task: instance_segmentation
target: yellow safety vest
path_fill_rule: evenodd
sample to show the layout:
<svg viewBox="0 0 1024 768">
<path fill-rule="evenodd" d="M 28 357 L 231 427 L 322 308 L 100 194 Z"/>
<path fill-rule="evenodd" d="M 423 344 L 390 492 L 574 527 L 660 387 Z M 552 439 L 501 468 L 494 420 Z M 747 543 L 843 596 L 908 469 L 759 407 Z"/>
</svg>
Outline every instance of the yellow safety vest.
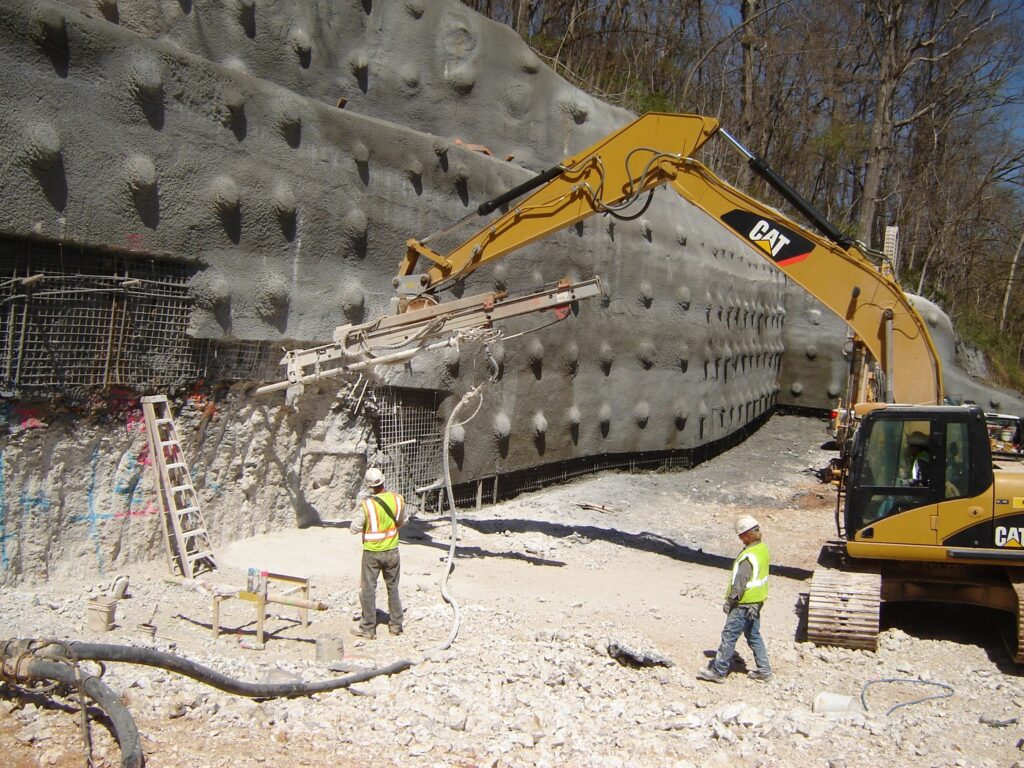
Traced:
<svg viewBox="0 0 1024 768">
<path fill-rule="evenodd" d="M 362 503 L 366 519 L 362 538 L 363 548 L 372 551 L 385 551 L 393 549 L 399 545 L 399 536 L 396 520 L 400 518 L 405 505 L 404 498 L 399 494 L 390 491 L 375 495 L 383 504 L 375 502 L 373 497 L 363 498 Z"/>
<path fill-rule="evenodd" d="M 744 594 L 740 597 L 739 604 L 746 604 L 763 603 L 768 596 L 769 552 L 766 544 L 762 541 L 745 548 L 734 561 L 731 577 L 726 593 L 727 598 L 737 575 L 739 565 L 745 560 L 749 560 L 752 566 L 752 574 L 747 583 Z"/>
</svg>

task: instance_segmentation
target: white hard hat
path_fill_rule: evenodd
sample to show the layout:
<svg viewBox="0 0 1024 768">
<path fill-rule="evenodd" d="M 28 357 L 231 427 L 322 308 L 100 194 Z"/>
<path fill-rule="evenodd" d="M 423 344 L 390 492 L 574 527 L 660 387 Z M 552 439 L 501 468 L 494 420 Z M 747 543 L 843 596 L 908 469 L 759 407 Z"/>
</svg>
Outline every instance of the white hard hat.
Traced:
<svg viewBox="0 0 1024 768">
<path fill-rule="evenodd" d="M 374 488 L 383 486 L 385 481 L 384 475 L 382 471 L 376 468 L 370 468 L 365 475 L 365 483 L 367 487 Z"/>
<path fill-rule="evenodd" d="M 758 520 L 749 515 L 743 515 L 738 518 L 735 525 L 737 536 L 751 530 L 759 526 Z"/>
</svg>

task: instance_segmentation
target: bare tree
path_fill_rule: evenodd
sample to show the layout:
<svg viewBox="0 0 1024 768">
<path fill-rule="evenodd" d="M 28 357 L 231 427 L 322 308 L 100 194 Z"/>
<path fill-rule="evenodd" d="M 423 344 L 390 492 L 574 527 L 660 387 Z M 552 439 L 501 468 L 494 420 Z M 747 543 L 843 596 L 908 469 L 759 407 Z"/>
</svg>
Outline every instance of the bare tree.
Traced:
<svg viewBox="0 0 1024 768">
<path fill-rule="evenodd" d="M 1024 240 L 1024 233 L 1023 231 L 1017 245 L 1007 278 L 999 324 L 1000 331 L 1005 331 L 1007 327 L 1008 310 L 1010 305 L 1010 301 L 1014 285 L 1015 275 L 1018 265 Z"/>
<path fill-rule="evenodd" d="M 889 224 L 900 225 L 903 245 L 899 279 L 943 304 L 953 314 L 982 316 L 1009 335 L 1024 335 L 1020 221 L 1024 216 L 1023 141 L 1013 134 L 1009 106 L 1024 104 L 1020 79 L 1011 76 L 1021 63 L 1020 29 L 1024 28 L 1024 0 L 710 0 L 466 0 L 467 4 L 516 29 L 555 70 L 589 92 L 637 111 L 660 110 L 714 115 L 761 155 L 842 229 L 871 245 Z M 751 178 L 739 156 L 712 142 L 701 157 L 719 172 L 770 205 L 787 206 L 757 178 Z"/>
<path fill-rule="evenodd" d="M 939 107 L 940 102 L 951 95 L 976 93 L 982 85 L 991 96 L 993 81 L 1004 81 L 1010 76 L 1013 57 L 1004 54 L 1012 40 L 1004 38 L 1004 47 L 990 48 L 992 28 L 1008 20 L 1009 9 L 989 0 L 867 0 L 865 7 L 866 16 L 864 28 L 874 61 L 876 82 L 870 114 L 871 131 L 865 162 L 863 188 L 857 227 L 857 235 L 866 242 L 871 243 L 884 178 L 889 169 L 896 132 L 906 129 Z M 959 72 L 954 81 L 946 81 L 937 89 L 926 89 L 915 94 L 907 88 L 923 68 L 931 72 Z M 957 68 L 952 65 L 959 60 L 971 60 L 971 65 Z"/>
</svg>

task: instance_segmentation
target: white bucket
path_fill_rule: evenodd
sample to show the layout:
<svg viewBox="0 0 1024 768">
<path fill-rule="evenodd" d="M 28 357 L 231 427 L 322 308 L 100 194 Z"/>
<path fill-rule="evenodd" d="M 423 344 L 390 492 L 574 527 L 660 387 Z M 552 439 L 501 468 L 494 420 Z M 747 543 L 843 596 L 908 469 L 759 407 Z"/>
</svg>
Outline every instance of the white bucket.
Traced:
<svg viewBox="0 0 1024 768">
<path fill-rule="evenodd" d="M 318 662 L 325 663 L 342 660 L 344 657 L 344 646 L 342 638 L 338 637 L 324 635 L 316 639 L 316 659 Z"/>
<path fill-rule="evenodd" d="M 115 616 L 117 597 L 98 597 L 88 600 L 87 605 L 87 628 L 96 632 L 106 632 L 112 630 L 115 625 Z"/>
</svg>

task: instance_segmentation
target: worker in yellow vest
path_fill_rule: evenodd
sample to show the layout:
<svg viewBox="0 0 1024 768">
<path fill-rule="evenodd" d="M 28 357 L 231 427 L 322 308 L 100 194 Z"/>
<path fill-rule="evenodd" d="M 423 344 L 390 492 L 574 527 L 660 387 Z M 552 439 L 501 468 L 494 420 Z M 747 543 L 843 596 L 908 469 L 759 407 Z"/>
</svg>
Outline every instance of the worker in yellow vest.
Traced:
<svg viewBox="0 0 1024 768">
<path fill-rule="evenodd" d="M 736 522 L 736 531 L 744 547 L 734 562 L 730 582 L 723 607 L 727 617 L 721 636 L 720 647 L 709 667 L 697 673 L 697 677 L 702 680 L 718 683 L 724 683 L 729 671 L 736 644 L 740 635 L 744 635 L 753 653 L 757 669 L 748 672 L 748 678 L 766 682 L 772 675 L 766 647 L 760 632 L 760 612 L 768 594 L 769 554 L 767 546 L 763 541 L 758 522 L 752 516 L 743 515 Z"/>
<path fill-rule="evenodd" d="M 382 573 L 388 596 L 389 612 L 389 630 L 392 635 L 401 635 L 403 630 L 403 610 L 399 594 L 400 564 L 398 530 L 407 523 L 409 516 L 404 498 L 401 494 L 384 490 L 384 475 L 379 469 L 371 468 L 366 474 L 365 483 L 368 493 L 361 494 L 361 499 L 354 512 L 350 530 L 354 534 L 361 534 L 363 547 L 360 588 L 361 622 L 351 630 L 353 635 L 373 639 L 376 631 L 376 589 L 378 574 Z"/>
</svg>

